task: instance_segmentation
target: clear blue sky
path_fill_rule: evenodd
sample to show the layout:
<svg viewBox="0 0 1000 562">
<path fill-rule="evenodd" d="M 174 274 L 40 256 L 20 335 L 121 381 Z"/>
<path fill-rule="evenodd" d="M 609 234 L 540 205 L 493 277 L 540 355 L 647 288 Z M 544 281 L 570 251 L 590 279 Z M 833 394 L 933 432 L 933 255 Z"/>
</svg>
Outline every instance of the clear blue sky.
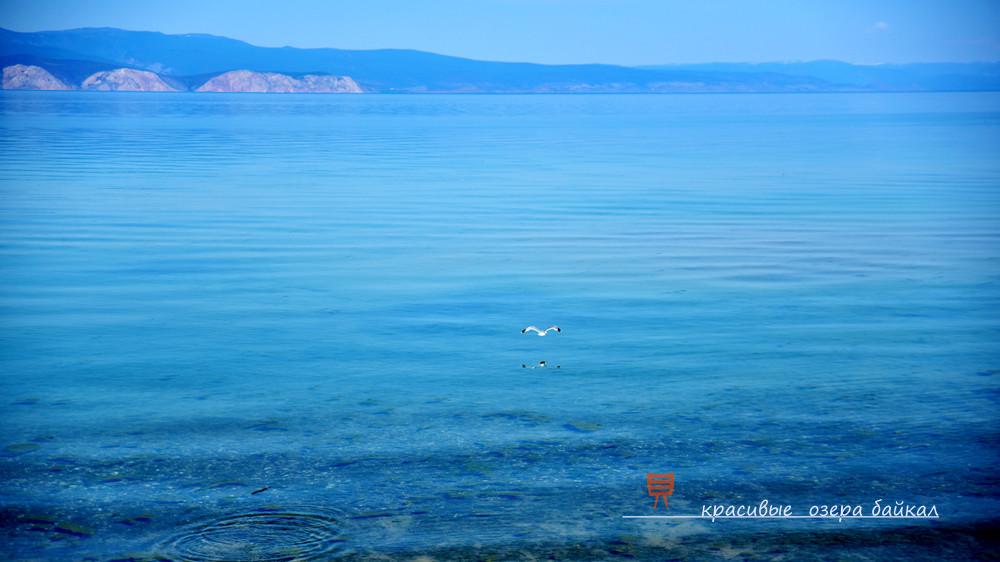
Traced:
<svg viewBox="0 0 1000 562">
<path fill-rule="evenodd" d="M 176 34 L 205 33 L 236 38 L 258 46 L 329 47 L 348 49 L 406 48 L 483 60 L 549 63 L 604 63 L 628 65 L 710 62 L 751 62 L 834 59 L 858 63 L 1000 61 L 1000 0 L 343 0 L 0 0 L 0 27 L 20 31 L 56 30 L 83 27 L 111 27 Z"/>
</svg>

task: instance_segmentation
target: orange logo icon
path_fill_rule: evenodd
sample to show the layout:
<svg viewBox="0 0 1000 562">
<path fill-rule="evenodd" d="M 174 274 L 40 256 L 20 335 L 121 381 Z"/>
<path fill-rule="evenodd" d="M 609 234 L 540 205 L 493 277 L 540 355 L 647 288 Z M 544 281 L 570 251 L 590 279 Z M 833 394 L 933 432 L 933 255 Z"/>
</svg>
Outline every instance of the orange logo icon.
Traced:
<svg viewBox="0 0 1000 562">
<path fill-rule="evenodd" d="M 672 495 L 674 487 L 674 473 L 667 474 L 647 474 L 647 486 L 649 495 L 654 496 L 654 509 L 656 509 L 658 500 L 661 495 L 664 499 L 664 505 L 668 510 L 667 496 Z"/>
</svg>

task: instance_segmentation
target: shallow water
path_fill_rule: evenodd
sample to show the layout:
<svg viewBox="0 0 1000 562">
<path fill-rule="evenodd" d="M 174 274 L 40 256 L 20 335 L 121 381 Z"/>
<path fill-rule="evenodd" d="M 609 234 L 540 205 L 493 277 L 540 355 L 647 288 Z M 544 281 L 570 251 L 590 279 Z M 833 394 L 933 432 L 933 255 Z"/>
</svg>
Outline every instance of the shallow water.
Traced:
<svg viewBox="0 0 1000 562">
<path fill-rule="evenodd" d="M 207 560 L 404 559 L 498 559 L 961 558 L 992 552 L 998 511 L 997 435 L 1000 221 L 1000 94 L 591 96 L 312 96 L 3 92 L 0 96 L 0 402 L 3 549 L 19 560 Z M 629 515 L 701 515 L 704 506 L 757 505 L 764 500 L 805 516 L 813 506 L 934 508 L 937 519 L 623 519 Z M 675 473 L 668 509 L 653 509 L 645 474 Z M 520 330 L 553 323 L 564 331 L 541 337 Z"/>
</svg>

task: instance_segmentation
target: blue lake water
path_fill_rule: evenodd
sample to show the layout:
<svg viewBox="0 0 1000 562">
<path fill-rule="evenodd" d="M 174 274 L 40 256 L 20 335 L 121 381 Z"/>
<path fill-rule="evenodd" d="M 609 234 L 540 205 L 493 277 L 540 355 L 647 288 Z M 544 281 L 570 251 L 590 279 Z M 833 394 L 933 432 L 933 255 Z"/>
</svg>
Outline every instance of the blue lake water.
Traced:
<svg viewBox="0 0 1000 562">
<path fill-rule="evenodd" d="M 1000 504 L 1000 94 L 341 96 L 0 92 L 0 547 L 11 560 L 459 560 L 964 559 L 995 553 Z M 890 518 L 638 519 L 623 516 L 700 516 L 706 506 L 758 506 L 764 500 L 800 516 L 833 504 L 870 516 L 875 505 L 897 509 Z M 668 509 L 647 492 L 648 473 L 675 474 Z M 555 324 L 563 330 L 540 337 L 521 329 Z"/>
</svg>

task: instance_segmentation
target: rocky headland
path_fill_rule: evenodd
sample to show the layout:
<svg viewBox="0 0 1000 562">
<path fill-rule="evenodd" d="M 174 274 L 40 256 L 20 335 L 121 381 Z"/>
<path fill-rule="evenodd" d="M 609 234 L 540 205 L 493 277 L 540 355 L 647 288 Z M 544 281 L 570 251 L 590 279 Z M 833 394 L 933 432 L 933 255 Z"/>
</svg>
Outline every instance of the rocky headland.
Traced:
<svg viewBox="0 0 1000 562">
<path fill-rule="evenodd" d="M 2 89 L 17 90 L 71 90 L 75 88 L 65 84 L 46 70 L 37 66 L 20 64 L 3 67 Z"/>
<path fill-rule="evenodd" d="M 364 90 L 352 78 L 341 76 L 309 74 L 297 77 L 273 72 L 257 72 L 246 70 L 236 70 L 223 73 L 201 81 L 199 85 L 187 89 L 179 80 L 167 79 L 153 72 L 129 68 L 121 68 L 94 72 L 78 83 L 58 78 L 51 72 L 40 66 L 25 64 L 13 64 L 3 68 L 2 90 L 77 90 L 145 92 L 171 92 L 184 91 L 230 93 L 360 93 Z"/>
<path fill-rule="evenodd" d="M 98 72 L 85 79 L 79 87 L 83 90 L 110 91 L 129 91 L 166 92 L 179 91 L 166 83 L 156 74 L 152 72 L 133 69 L 121 68 L 116 70 Z"/>
<path fill-rule="evenodd" d="M 236 70 L 224 73 L 209 80 L 201 86 L 194 90 L 199 92 L 290 93 L 362 93 L 362 90 L 354 80 L 348 77 L 325 75 L 306 75 L 296 78 L 288 75 L 270 72 L 257 72 L 246 70 Z"/>
</svg>

